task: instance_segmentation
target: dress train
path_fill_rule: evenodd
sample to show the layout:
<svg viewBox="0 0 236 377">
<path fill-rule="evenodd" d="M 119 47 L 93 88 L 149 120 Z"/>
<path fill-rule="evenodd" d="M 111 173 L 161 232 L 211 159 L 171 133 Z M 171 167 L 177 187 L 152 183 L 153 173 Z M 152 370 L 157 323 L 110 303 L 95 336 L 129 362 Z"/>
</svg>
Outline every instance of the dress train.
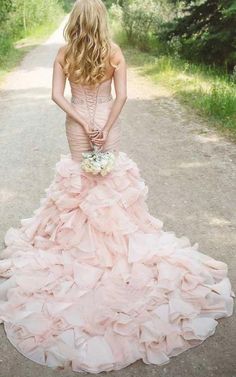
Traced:
<svg viewBox="0 0 236 377">
<path fill-rule="evenodd" d="M 9 228 L 5 236 L 6 247 L 0 255 L 0 320 L 3 324 L 9 341 L 26 357 L 40 364 L 55 368 L 71 367 L 73 371 L 94 373 L 121 369 L 141 358 L 145 364 L 166 364 L 171 357 L 199 344 L 215 332 L 218 318 L 232 316 L 234 293 L 231 288 L 226 264 L 198 251 L 198 244 L 191 245 L 187 237 L 176 237 L 175 232 L 165 232 L 161 221 L 150 214 L 146 203 L 148 188 L 140 174 L 137 164 L 119 148 L 120 132 L 120 122 L 114 124 L 104 146 L 105 150 L 113 149 L 116 156 L 114 169 L 106 176 L 95 176 L 83 171 L 80 164 L 82 152 L 88 150 L 90 145 L 82 127 L 67 115 L 66 120 L 66 133 L 71 153 L 62 156 L 55 166 L 55 176 L 31 218 L 22 219 L 20 228 Z M 107 80 L 94 89 L 70 82 L 72 95 L 71 101 L 77 110 L 92 125 L 102 129 L 105 124 L 113 103 L 111 92 L 111 80 Z"/>
<path fill-rule="evenodd" d="M 7 246 L 1 255 L 0 268 L 0 318 L 4 325 L 8 339 L 23 355 L 36 362 L 53 368 L 71 366 L 74 371 L 95 373 L 120 369 L 140 359 L 147 364 L 163 364 L 168 362 L 169 358 L 199 344 L 215 332 L 218 318 L 231 316 L 233 308 L 233 294 L 227 274 L 227 265 L 198 251 L 198 244 L 191 246 L 187 237 L 177 238 L 173 232 L 163 232 L 162 222 L 149 213 L 146 202 L 148 189 L 140 174 L 137 164 L 123 152 L 119 152 L 114 169 L 105 177 L 92 175 L 81 170 L 79 163 L 72 160 L 70 154 L 62 156 L 55 169 L 55 176 L 33 217 L 28 219 L 22 219 L 20 229 L 11 228 L 6 232 L 5 242 Z"/>
</svg>

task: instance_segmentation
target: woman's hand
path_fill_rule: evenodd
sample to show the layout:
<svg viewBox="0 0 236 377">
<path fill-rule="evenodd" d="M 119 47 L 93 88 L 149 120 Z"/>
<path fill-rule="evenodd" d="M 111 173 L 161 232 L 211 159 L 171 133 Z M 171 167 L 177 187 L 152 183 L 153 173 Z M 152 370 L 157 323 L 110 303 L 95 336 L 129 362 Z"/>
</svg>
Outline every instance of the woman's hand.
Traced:
<svg viewBox="0 0 236 377">
<path fill-rule="evenodd" d="M 101 148 L 106 141 L 109 131 L 108 129 L 104 127 L 103 129 L 95 128 L 97 127 L 91 128 L 87 123 L 84 127 L 85 132 L 87 135 L 88 136 L 91 147 L 92 147 L 95 145 L 100 148 Z"/>
<path fill-rule="evenodd" d="M 91 139 L 93 143 L 94 144 L 99 147 L 101 148 L 106 141 L 108 136 L 108 130 L 103 128 L 102 130 L 95 130 L 94 134 L 91 133 Z"/>
<path fill-rule="evenodd" d="M 85 132 L 88 137 L 91 148 L 92 146 L 92 149 L 95 143 L 93 142 L 93 138 L 98 135 L 99 131 L 100 130 L 94 129 L 93 129 L 88 125 L 84 125 L 86 126 L 83 126 Z"/>
</svg>

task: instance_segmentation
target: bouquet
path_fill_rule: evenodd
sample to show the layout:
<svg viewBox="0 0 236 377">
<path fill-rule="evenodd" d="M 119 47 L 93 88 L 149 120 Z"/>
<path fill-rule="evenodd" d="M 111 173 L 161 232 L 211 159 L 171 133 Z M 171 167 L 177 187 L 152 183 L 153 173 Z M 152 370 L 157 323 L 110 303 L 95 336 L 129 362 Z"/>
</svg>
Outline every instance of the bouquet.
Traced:
<svg viewBox="0 0 236 377">
<path fill-rule="evenodd" d="M 81 167 L 85 172 L 89 172 L 95 175 L 100 174 L 104 176 L 109 173 L 112 169 L 114 165 L 115 160 L 115 156 L 113 152 L 111 151 L 100 151 L 98 147 L 95 145 L 93 145 L 93 150 L 85 152 L 82 152 L 83 159 L 81 163 Z"/>
</svg>

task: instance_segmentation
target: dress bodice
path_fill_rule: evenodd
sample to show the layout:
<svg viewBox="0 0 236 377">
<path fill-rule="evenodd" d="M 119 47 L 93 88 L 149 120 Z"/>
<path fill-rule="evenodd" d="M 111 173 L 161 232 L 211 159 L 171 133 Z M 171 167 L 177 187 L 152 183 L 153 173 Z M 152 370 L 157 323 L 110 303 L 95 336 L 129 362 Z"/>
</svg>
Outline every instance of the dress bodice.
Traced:
<svg viewBox="0 0 236 377">
<path fill-rule="evenodd" d="M 95 97 L 106 97 L 111 95 L 111 90 L 112 78 L 106 79 L 108 80 L 103 81 L 94 87 L 92 86 L 87 85 L 77 84 L 71 81 L 69 81 L 71 89 L 72 97 L 82 97 L 88 95 L 92 95 Z"/>
<path fill-rule="evenodd" d="M 76 109 L 76 110 L 91 128 L 96 128 L 101 130 L 105 125 L 110 113 L 114 100 L 112 96 L 112 77 L 100 83 L 94 87 L 92 86 L 79 84 L 69 81 L 71 90 L 71 102 Z M 81 160 L 81 152 L 91 149 L 87 136 L 84 131 L 83 127 L 78 123 L 74 121 L 68 114 L 66 117 L 66 129 L 68 141 L 73 159 L 78 161 Z M 105 151 L 112 149 L 118 152 L 119 148 L 120 132 L 120 127 L 118 119 L 112 127 L 109 133 L 109 136 L 104 146 Z"/>
<path fill-rule="evenodd" d="M 70 81 L 71 93 L 71 102 L 76 105 L 81 105 L 87 109 L 89 120 L 90 118 L 90 125 L 94 125 L 93 124 L 95 120 L 96 109 L 98 104 L 107 103 L 113 99 L 111 92 L 112 77 L 109 79 L 104 81 L 100 83 L 94 87 L 87 85 L 76 84 Z"/>
</svg>

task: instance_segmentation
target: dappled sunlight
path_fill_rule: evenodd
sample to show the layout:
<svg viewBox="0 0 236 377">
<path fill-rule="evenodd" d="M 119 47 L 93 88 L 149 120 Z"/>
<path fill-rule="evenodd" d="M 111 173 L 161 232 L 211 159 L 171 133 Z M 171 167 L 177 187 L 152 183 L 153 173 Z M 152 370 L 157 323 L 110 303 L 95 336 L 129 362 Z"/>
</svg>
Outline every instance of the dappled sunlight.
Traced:
<svg viewBox="0 0 236 377">
<path fill-rule="evenodd" d="M 210 82 L 204 81 L 202 77 L 196 75 L 191 75 L 183 71 L 179 73 L 178 73 L 176 77 L 178 78 L 176 79 L 186 83 L 191 84 L 191 89 L 195 87 L 196 91 L 202 90 L 204 91 L 208 91 L 210 90 L 212 86 Z M 188 91 L 188 87 L 184 89 Z"/>
<path fill-rule="evenodd" d="M 191 162 L 181 162 L 180 164 L 176 165 L 172 168 L 159 169 L 158 174 L 160 176 L 168 177 L 177 173 L 178 169 L 192 169 L 199 168 L 203 169 L 208 168 L 212 165 L 211 161 L 193 161 Z"/>
<path fill-rule="evenodd" d="M 4 81 L 4 88 L 7 88 L 9 90 L 22 89 L 36 88 L 38 87 L 50 89 L 52 80 L 52 72 L 53 62 L 57 52 L 64 42 L 64 39 L 61 33 L 60 34 L 57 29 L 45 42 L 38 46 L 34 49 L 30 49 L 29 53 L 24 57 L 19 65 L 16 70 L 6 77 Z M 27 48 L 22 40 L 23 45 L 21 46 L 19 43 L 19 48 Z M 61 24 L 63 26 L 66 21 L 66 17 Z M 37 51 L 37 54 L 34 52 Z M 21 78 L 19 81 L 19 77 Z"/>
<path fill-rule="evenodd" d="M 213 134 L 201 135 L 203 134 L 199 135 L 195 135 L 195 139 L 198 141 L 202 143 L 217 143 L 221 141 L 222 137 L 219 136 L 221 135 Z"/>
<path fill-rule="evenodd" d="M 177 76 L 177 80 L 178 79 L 182 81 L 188 82 L 189 84 L 189 82 L 194 83 L 194 81 L 193 77 L 191 77 L 184 72 L 180 72 Z"/>
<path fill-rule="evenodd" d="M 206 162 L 195 161 L 191 162 L 183 162 L 177 167 L 186 169 L 189 168 L 203 168 L 207 166 L 211 165 L 211 162 Z"/>
<path fill-rule="evenodd" d="M 210 125 L 215 127 L 227 136 L 231 136 L 235 139 L 235 84 L 229 81 L 225 75 L 220 76 L 216 75 L 216 71 L 192 64 L 186 64 L 186 62 L 169 56 L 161 56 L 157 57 L 152 55 L 139 52 L 135 49 L 126 48 L 125 52 L 130 66 L 139 74 L 152 80 L 154 84 L 158 85 L 158 91 L 160 86 L 164 85 L 174 96 L 190 108 L 193 116 L 194 111 L 206 118 L 212 120 Z"/>
<path fill-rule="evenodd" d="M 9 202 L 13 200 L 17 197 L 17 192 L 13 191 L 9 191 L 9 190 L 5 188 L 1 188 L 0 191 L 0 202 L 1 204 Z"/>
<path fill-rule="evenodd" d="M 34 65 L 31 70 L 23 65 L 14 73 L 8 77 L 7 76 L 5 84 L 8 88 L 10 90 L 18 89 L 16 90 L 23 89 L 27 89 L 40 87 L 43 88 L 51 88 L 52 68 L 53 59 L 51 63 L 48 67 L 38 66 Z M 18 80 L 18 78 L 20 74 L 21 80 Z"/>
<path fill-rule="evenodd" d="M 232 223 L 228 220 L 222 217 L 219 217 L 209 216 L 209 225 L 217 226 L 221 227 L 226 225 L 226 226 L 231 224 Z"/>
<path fill-rule="evenodd" d="M 16 106 L 18 101 L 21 106 L 22 106 L 22 101 L 26 101 L 25 104 L 25 108 L 28 104 L 29 107 L 29 103 L 30 101 L 32 106 L 32 97 L 36 100 L 50 100 L 50 91 L 46 88 L 34 87 L 33 89 L 32 87 L 28 89 L 27 88 L 19 90 L 10 90 L 2 92 L 1 101 L 2 105 L 4 103 L 9 103 L 9 97 L 11 102 L 12 106 Z"/>
<path fill-rule="evenodd" d="M 27 52 L 27 48 L 31 48 L 30 49 L 38 46 L 38 44 L 35 40 L 31 40 L 28 38 L 24 38 L 26 39 L 22 39 L 18 41 L 14 44 L 14 46 L 17 50 L 26 49 Z"/>
</svg>

